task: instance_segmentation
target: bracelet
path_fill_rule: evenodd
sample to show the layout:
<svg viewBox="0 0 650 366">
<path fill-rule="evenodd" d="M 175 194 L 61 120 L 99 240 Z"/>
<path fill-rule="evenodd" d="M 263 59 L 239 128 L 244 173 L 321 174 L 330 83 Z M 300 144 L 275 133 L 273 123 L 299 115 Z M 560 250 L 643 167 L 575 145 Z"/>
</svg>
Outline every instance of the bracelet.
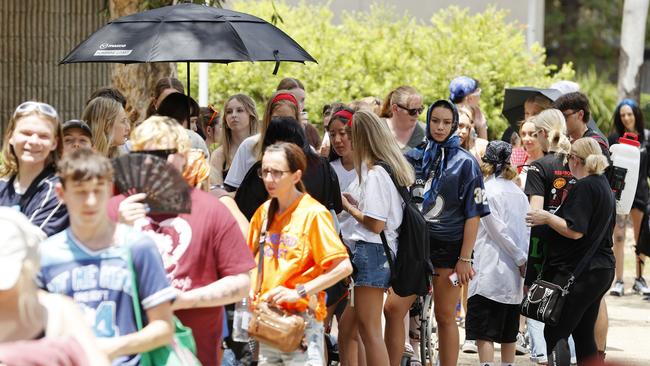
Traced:
<svg viewBox="0 0 650 366">
<path fill-rule="evenodd" d="M 307 298 L 308 296 L 303 284 L 299 284 L 295 286 L 295 288 L 298 294 L 301 298 Z"/>
<path fill-rule="evenodd" d="M 464 262 L 468 263 L 473 264 L 473 260 L 470 258 L 458 257 L 458 260 Z"/>
</svg>

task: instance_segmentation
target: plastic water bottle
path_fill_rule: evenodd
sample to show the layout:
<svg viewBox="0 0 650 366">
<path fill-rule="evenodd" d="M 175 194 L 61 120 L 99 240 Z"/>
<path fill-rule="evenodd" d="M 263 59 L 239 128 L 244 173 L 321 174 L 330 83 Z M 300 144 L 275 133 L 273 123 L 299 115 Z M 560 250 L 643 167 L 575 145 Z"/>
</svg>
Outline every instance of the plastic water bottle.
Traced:
<svg viewBox="0 0 650 366">
<path fill-rule="evenodd" d="M 241 342 L 249 342 L 248 327 L 249 323 L 251 319 L 251 314 L 248 305 L 248 298 L 243 298 L 240 302 L 236 303 L 233 321 L 233 326 L 232 337 L 234 341 Z"/>
<path fill-rule="evenodd" d="M 638 179 L 640 160 L 640 145 L 637 135 L 632 133 L 625 133 L 623 137 L 619 138 L 619 144 L 612 145 L 610 149 L 612 164 L 612 170 L 610 174 L 610 184 L 616 196 L 616 210 L 617 214 L 626 215 L 630 212 L 636 191 Z"/>
</svg>

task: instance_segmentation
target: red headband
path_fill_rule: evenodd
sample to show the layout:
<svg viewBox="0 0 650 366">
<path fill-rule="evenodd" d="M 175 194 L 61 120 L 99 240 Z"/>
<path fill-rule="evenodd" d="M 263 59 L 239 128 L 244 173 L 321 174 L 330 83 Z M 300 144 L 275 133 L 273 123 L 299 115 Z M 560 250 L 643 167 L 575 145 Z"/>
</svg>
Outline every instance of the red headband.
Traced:
<svg viewBox="0 0 650 366">
<path fill-rule="evenodd" d="M 287 93 L 279 93 L 272 99 L 271 104 L 273 104 L 281 100 L 287 100 L 293 103 L 296 107 L 300 108 L 297 100 L 293 94 Z"/>
<path fill-rule="evenodd" d="M 350 112 L 344 109 L 338 111 L 331 117 L 333 118 L 339 116 L 344 118 L 348 120 L 347 124 L 350 128 L 352 125 L 353 113 Z"/>
</svg>

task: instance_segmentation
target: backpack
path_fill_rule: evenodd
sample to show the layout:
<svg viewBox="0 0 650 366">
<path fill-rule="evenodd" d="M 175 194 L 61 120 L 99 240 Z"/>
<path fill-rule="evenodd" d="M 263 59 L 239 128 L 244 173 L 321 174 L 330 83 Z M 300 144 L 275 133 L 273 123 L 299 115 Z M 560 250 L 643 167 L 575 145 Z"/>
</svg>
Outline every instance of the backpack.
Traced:
<svg viewBox="0 0 650 366">
<path fill-rule="evenodd" d="M 381 238 L 391 272 L 391 285 L 394 292 L 398 295 L 404 297 L 412 295 L 422 296 L 428 294 L 430 287 L 430 279 L 433 273 L 433 267 L 430 260 L 430 246 L 427 226 L 425 218 L 412 200 L 407 188 L 399 185 L 392 174 L 392 170 L 384 161 L 377 164 L 387 171 L 404 202 L 403 217 L 401 225 L 398 231 L 398 251 L 394 263 L 384 232 L 379 233 Z"/>
</svg>

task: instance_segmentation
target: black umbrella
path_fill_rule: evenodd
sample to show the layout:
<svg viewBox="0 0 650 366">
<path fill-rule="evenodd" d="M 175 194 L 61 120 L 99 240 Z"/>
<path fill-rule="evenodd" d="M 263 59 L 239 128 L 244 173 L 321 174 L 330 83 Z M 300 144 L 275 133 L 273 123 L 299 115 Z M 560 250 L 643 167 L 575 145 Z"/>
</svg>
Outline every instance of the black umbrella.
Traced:
<svg viewBox="0 0 650 366">
<path fill-rule="evenodd" d="M 299 44 L 277 27 L 255 16 L 225 9 L 188 3 L 185 3 L 151 10 L 126 16 L 113 20 L 92 34 L 67 55 L 60 63 L 100 62 L 131 63 L 164 62 L 188 62 L 188 94 L 189 92 L 189 62 L 206 62 L 225 63 L 247 61 L 276 61 L 274 75 L 278 70 L 280 61 L 301 62 L 309 61 L 316 62 Z"/>
<path fill-rule="evenodd" d="M 552 102 L 562 95 L 562 93 L 555 89 L 542 89 L 531 87 L 517 87 L 513 88 L 505 88 L 504 104 L 502 113 L 506 119 L 507 119 L 511 126 L 517 126 L 518 123 L 524 119 L 524 104 L 527 99 L 539 95 L 548 99 Z"/>
<path fill-rule="evenodd" d="M 524 119 L 524 104 L 527 99 L 536 95 L 542 96 L 553 102 L 558 98 L 564 94 L 556 89 L 541 89 L 533 87 L 517 87 L 513 88 L 505 88 L 504 105 L 502 111 L 502 113 L 512 127 L 516 130 L 518 123 Z M 604 136 L 591 116 L 587 126 L 591 128 L 602 136 Z"/>
</svg>

